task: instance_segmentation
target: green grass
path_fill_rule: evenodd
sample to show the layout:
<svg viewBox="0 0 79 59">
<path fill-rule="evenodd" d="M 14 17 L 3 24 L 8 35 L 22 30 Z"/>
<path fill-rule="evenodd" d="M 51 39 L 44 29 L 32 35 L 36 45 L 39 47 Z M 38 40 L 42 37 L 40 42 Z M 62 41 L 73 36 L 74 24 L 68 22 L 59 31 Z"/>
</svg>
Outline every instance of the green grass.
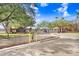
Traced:
<svg viewBox="0 0 79 59">
<path fill-rule="evenodd" d="M 9 34 L 9 38 L 14 38 L 23 36 L 27 37 L 32 35 L 30 34 Z M 7 34 L 5 33 L 1 34 L 0 33 L 0 38 L 7 38 Z"/>
<path fill-rule="evenodd" d="M 28 34 L 17 33 L 19 34 L 9 34 L 9 38 L 14 38 L 23 36 L 28 37 L 32 37 L 32 34 L 26 33 Z M 79 32 L 71 32 L 67 33 L 63 33 L 61 34 L 66 34 L 79 36 Z M 7 34 L 5 33 L 0 33 L 0 38 L 7 38 Z"/>
</svg>

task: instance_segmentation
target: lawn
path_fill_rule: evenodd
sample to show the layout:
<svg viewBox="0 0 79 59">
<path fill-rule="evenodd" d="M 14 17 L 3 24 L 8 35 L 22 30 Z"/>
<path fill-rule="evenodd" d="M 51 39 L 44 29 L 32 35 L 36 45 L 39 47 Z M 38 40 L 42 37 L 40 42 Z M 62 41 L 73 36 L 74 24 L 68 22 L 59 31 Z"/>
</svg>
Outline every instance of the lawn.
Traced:
<svg viewBox="0 0 79 59">
<path fill-rule="evenodd" d="M 14 38 L 23 36 L 27 37 L 31 37 L 33 35 L 28 33 L 24 34 L 22 33 L 18 33 L 16 34 L 9 34 L 9 38 Z M 76 36 L 74 37 L 79 36 L 79 32 L 77 33 L 57 33 L 59 34 L 63 36 L 63 35 L 66 36 Z M 5 33 L 0 33 L 0 38 L 7 38 L 7 34 Z"/>
<path fill-rule="evenodd" d="M 27 36 L 31 36 L 31 34 L 9 34 L 9 38 L 14 38 L 24 36 L 29 37 Z M 0 33 L 0 38 L 7 38 L 7 34 L 5 33 L 1 34 Z"/>
</svg>

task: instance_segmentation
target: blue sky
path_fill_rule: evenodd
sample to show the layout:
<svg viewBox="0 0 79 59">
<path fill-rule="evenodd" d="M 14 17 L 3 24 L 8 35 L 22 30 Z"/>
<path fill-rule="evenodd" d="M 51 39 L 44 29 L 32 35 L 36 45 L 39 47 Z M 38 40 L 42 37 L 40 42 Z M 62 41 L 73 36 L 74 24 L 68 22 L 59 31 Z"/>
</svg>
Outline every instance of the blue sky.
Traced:
<svg viewBox="0 0 79 59">
<path fill-rule="evenodd" d="M 63 17 L 67 20 L 71 21 L 76 19 L 76 12 L 79 12 L 79 3 L 36 3 L 34 8 L 36 13 L 36 22 L 39 23 L 44 20 L 47 21 L 54 21 L 55 19 L 55 17 Z M 26 8 L 30 6 L 31 5 L 27 3 L 27 5 L 24 5 Z M 3 28 L 1 24 L 0 23 L 0 28 Z M 26 4 L 26 3 L 25 2 L 25 4 Z"/>
<path fill-rule="evenodd" d="M 37 3 L 36 6 L 36 10 L 37 14 L 36 18 L 37 20 L 35 21 L 39 22 L 43 20 L 50 21 L 56 20 L 55 19 L 56 16 L 61 17 L 63 17 L 68 20 L 74 20 L 75 18 L 76 12 L 79 12 L 79 3 Z"/>
</svg>

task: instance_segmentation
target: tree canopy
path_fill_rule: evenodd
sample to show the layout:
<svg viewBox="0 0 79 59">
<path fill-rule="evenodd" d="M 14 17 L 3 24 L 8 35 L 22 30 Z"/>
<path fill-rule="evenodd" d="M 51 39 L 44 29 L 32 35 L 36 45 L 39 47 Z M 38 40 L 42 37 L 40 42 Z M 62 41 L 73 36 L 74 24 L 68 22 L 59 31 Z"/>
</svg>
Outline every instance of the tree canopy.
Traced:
<svg viewBox="0 0 79 59">
<path fill-rule="evenodd" d="M 10 26 L 16 26 L 17 25 L 17 28 L 18 26 L 29 26 L 29 25 L 33 25 L 34 23 L 33 17 L 30 17 L 27 13 L 29 13 L 28 10 L 25 10 L 24 8 L 22 8 L 22 4 L 13 4 L 11 3 L 11 4 L 0 4 L 0 22 L 5 22 L 8 21 L 10 25 Z M 33 10 L 31 9 L 31 10 Z M 28 7 L 27 7 L 28 8 Z M 32 12 L 33 12 L 33 11 Z"/>
</svg>

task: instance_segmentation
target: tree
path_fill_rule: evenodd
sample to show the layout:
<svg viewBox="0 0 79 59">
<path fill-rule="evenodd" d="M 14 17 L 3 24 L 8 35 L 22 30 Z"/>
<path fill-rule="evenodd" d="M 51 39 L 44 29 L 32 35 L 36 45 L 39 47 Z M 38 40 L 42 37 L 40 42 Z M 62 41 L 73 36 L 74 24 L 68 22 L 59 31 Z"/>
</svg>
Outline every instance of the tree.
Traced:
<svg viewBox="0 0 79 59">
<path fill-rule="evenodd" d="M 40 22 L 37 26 L 41 28 L 48 28 L 49 22 L 47 21 L 43 21 L 41 22 Z"/>
<path fill-rule="evenodd" d="M 8 4 L 10 5 L 6 4 L 0 4 L 0 22 L 4 22 L 2 23 L 5 29 L 8 34 L 9 37 L 9 31 L 8 33 L 9 29 L 8 26 L 9 28 L 9 19 L 10 17 L 16 9 L 16 5 L 15 8 L 11 8 L 13 7 L 13 4 Z"/>
<path fill-rule="evenodd" d="M 75 22 L 76 20 L 75 26 L 76 24 L 76 30 L 79 31 L 79 12 L 76 12 L 76 19 Z"/>
<path fill-rule="evenodd" d="M 60 32 L 66 31 L 65 30 L 65 28 L 71 25 L 72 24 L 68 21 L 66 19 L 65 21 L 63 17 L 60 19 L 59 20 L 57 16 L 56 19 L 56 20 L 51 23 L 53 28 L 56 27 L 58 27 Z"/>
<path fill-rule="evenodd" d="M 12 22 L 14 24 L 18 23 L 16 24 L 19 24 L 21 26 L 26 26 L 33 25 L 34 24 L 32 19 L 34 18 L 28 15 L 27 14 L 27 10 L 26 10 L 22 8 L 22 4 L 0 4 L 0 21 L 3 25 L 5 29 L 7 34 L 8 34 L 8 38 L 9 37 L 9 33 Z"/>
</svg>

